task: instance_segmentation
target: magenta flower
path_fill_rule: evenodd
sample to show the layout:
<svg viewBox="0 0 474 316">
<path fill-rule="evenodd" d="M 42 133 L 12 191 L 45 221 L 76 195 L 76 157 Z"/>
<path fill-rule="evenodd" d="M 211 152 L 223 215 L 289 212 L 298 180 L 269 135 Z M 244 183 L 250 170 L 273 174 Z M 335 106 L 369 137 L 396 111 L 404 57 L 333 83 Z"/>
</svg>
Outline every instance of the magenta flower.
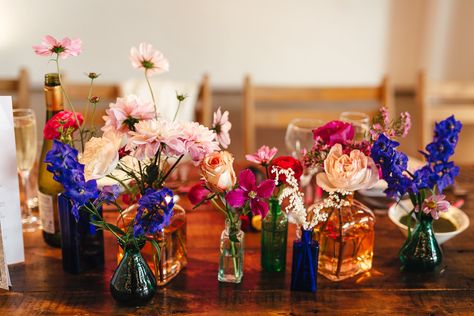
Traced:
<svg viewBox="0 0 474 316">
<path fill-rule="evenodd" d="M 205 187 L 205 183 L 204 181 L 200 181 L 200 182 L 196 184 L 192 187 L 188 193 L 188 198 L 193 205 L 197 205 L 203 201 L 208 197 L 211 192 Z"/>
<path fill-rule="evenodd" d="M 276 154 L 278 150 L 274 147 L 270 149 L 270 147 L 264 145 L 258 149 L 256 153 L 252 154 L 248 154 L 245 156 L 248 161 L 265 166 L 269 165 L 271 161 L 274 157 Z"/>
<path fill-rule="evenodd" d="M 324 125 L 313 130 L 313 139 L 317 141 L 320 140 L 325 144 L 332 146 L 335 144 L 343 144 L 353 139 L 355 133 L 354 128 L 352 124 L 341 121 L 334 120 L 336 121 L 331 121 Z"/>
<path fill-rule="evenodd" d="M 229 113 L 230 112 L 226 111 L 222 114 L 220 107 L 214 114 L 212 128 L 216 134 L 217 140 L 221 146 L 225 149 L 229 146 L 231 141 L 229 132 L 232 126 L 231 122 L 229 122 Z"/>
<path fill-rule="evenodd" d="M 147 74 L 150 75 L 157 73 L 157 74 L 169 71 L 169 62 L 161 52 L 157 50 L 153 49 L 152 45 L 147 43 L 140 43 L 138 49 L 136 47 L 132 47 L 130 53 L 130 60 L 134 68 L 140 69 L 144 69 Z"/>
<path fill-rule="evenodd" d="M 439 213 L 448 211 L 450 204 L 449 202 L 445 200 L 445 195 L 432 195 L 424 200 L 422 207 L 423 212 L 426 214 L 431 214 L 431 215 L 435 220 L 439 219 Z"/>
<path fill-rule="evenodd" d="M 78 56 L 82 50 L 81 45 L 82 43 L 80 39 L 71 39 L 67 37 L 64 38 L 60 41 L 58 41 L 53 37 L 47 34 L 40 45 L 34 45 L 33 48 L 36 54 L 42 56 L 51 56 L 52 54 L 56 54 L 64 59 L 70 56 Z"/>
<path fill-rule="evenodd" d="M 227 202 L 231 207 L 238 208 L 244 207 L 248 203 L 251 211 L 255 215 L 261 215 L 265 217 L 269 208 L 268 204 L 264 199 L 269 199 L 275 188 L 275 182 L 272 180 L 268 180 L 262 181 L 257 187 L 255 176 L 250 169 L 244 169 L 239 175 L 239 187 L 227 193 L 225 197 Z"/>
</svg>

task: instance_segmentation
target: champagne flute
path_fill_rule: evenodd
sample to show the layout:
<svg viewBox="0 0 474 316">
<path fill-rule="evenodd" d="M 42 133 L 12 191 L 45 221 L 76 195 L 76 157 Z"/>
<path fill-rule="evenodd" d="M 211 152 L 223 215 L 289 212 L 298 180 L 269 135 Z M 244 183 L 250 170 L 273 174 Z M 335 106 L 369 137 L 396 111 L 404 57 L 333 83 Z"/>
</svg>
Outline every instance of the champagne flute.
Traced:
<svg viewBox="0 0 474 316">
<path fill-rule="evenodd" d="M 355 132 L 354 139 L 358 141 L 366 140 L 369 134 L 369 117 L 367 114 L 360 112 L 343 112 L 340 116 L 340 120 L 346 122 L 351 123 L 354 127 Z"/>
<path fill-rule="evenodd" d="M 16 149 L 17 165 L 17 169 L 20 176 L 24 192 L 24 197 L 22 205 L 22 215 L 23 231 L 32 232 L 36 230 L 39 226 L 39 221 L 37 217 L 33 215 L 27 203 L 28 195 L 28 179 L 36 157 L 37 147 L 36 121 L 34 112 L 30 109 L 14 109 L 13 112 Z"/>
<path fill-rule="evenodd" d="M 295 158 L 302 160 L 303 156 L 302 152 L 305 150 L 310 151 L 314 143 L 312 130 L 316 128 L 322 126 L 324 122 L 318 119 L 307 119 L 299 118 L 297 119 L 293 119 L 289 124 L 286 131 L 285 140 L 286 146 L 291 155 Z"/>
</svg>

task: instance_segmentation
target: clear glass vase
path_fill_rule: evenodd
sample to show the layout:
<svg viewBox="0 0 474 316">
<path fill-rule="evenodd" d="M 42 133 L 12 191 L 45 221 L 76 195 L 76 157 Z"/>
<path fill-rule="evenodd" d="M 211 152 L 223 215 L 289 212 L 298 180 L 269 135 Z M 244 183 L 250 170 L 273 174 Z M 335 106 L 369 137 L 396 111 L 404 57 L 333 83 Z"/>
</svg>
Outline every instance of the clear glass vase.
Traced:
<svg viewBox="0 0 474 316">
<path fill-rule="evenodd" d="M 240 220 L 233 223 L 228 219 L 226 219 L 225 228 L 221 234 L 220 245 L 220 254 L 219 261 L 218 280 L 221 282 L 240 283 L 242 279 L 243 275 L 244 251 L 244 233 L 240 228 L 241 224 Z"/>
<path fill-rule="evenodd" d="M 165 285 L 178 275 L 181 270 L 187 265 L 186 225 L 186 214 L 184 209 L 180 205 L 175 205 L 173 209 L 173 214 L 169 226 L 152 236 L 160 247 L 160 254 L 158 254 L 154 246 L 150 243 L 146 243 L 142 250 L 142 255 L 154 273 L 158 285 L 161 286 Z M 125 227 L 136 215 L 138 205 L 134 204 L 127 208 L 118 219 L 117 224 L 120 228 Z M 120 261 L 123 255 L 123 250 L 120 246 L 118 249 L 118 260 Z"/>
<path fill-rule="evenodd" d="M 319 261 L 319 273 L 332 281 L 340 281 L 370 270 L 372 266 L 373 251 L 374 243 L 374 234 L 375 216 L 371 210 L 353 198 L 353 193 L 346 195 L 338 194 L 333 196 L 335 201 L 343 201 L 340 203 L 346 205 L 339 208 L 335 207 L 323 207 L 320 211 L 321 214 L 327 214 L 327 220 L 319 222 L 314 231 L 314 237 L 319 243 L 320 250 Z M 321 204 L 316 204 L 311 207 L 321 207 Z"/>
<path fill-rule="evenodd" d="M 298 239 L 293 242 L 293 258 L 292 263 L 291 286 L 291 290 L 296 291 L 316 292 L 317 288 L 318 255 L 319 249 L 317 241 L 313 240 L 313 230 L 298 230 Z"/>
<path fill-rule="evenodd" d="M 421 213 L 419 217 L 418 223 L 415 229 L 399 251 L 399 257 L 402 264 L 403 270 L 408 271 L 420 272 L 427 271 L 432 271 L 442 263 L 442 252 L 435 237 L 432 224 L 433 220 L 432 216 L 427 214 Z"/>
<path fill-rule="evenodd" d="M 261 265 L 264 270 L 271 272 L 278 272 L 285 271 L 286 265 L 287 240 L 288 228 L 288 219 L 286 213 L 282 212 L 281 207 L 277 199 L 271 198 L 269 202 L 270 206 L 270 210 L 263 220 L 262 222 L 261 245 Z"/>
</svg>

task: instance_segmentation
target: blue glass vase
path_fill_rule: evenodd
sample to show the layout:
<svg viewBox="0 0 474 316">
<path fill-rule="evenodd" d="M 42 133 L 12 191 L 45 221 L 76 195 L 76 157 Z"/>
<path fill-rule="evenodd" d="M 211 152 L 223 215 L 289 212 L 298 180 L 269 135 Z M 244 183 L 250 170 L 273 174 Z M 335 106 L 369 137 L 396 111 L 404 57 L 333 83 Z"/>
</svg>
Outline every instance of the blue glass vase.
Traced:
<svg viewBox="0 0 474 316">
<path fill-rule="evenodd" d="M 293 246 L 292 274 L 291 277 L 291 290 L 296 291 L 316 292 L 317 288 L 318 257 L 319 251 L 319 246 L 317 241 L 313 240 L 313 230 L 301 230 L 301 238 L 294 241 Z"/>
<path fill-rule="evenodd" d="M 71 211 L 72 205 L 71 201 L 62 194 L 58 194 L 58 202 L 61 236 L 62 260 L 64 271 L 74 274 L 78 274 L 84 271 L 97 267 L 103 266 L 104 262 L 104 246 L 103 231 L 97 229 L 90 222 L 90 214 L 84 211 L 79 210 L 79 219 L 77 222 Z M 100 208 L 99 213 L 103 212 Z"/>
</svg>

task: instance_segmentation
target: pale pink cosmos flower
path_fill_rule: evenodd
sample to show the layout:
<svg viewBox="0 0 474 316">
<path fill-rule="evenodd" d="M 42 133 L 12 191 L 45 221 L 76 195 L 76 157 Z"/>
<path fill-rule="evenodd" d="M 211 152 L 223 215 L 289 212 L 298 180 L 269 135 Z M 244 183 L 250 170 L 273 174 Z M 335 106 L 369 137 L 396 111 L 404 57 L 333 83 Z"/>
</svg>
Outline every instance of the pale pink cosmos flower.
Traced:
<svg viewBox="0 0 474 316">
<path fill-rule="evenodd" d="M 270 147 L 265 145 L 259 148 L 256 153 L 252 154 L 248 154 L 245 156 L 248 161 L 265 166 L 270 164 L 271 160 L 273 159 L 276 154 L 278 150 L 274 147 L 270 149 Z"/>
<path fill-rule="evenodd" d="M 147 75 L 157 74 L 169 71 L 169 62 L 160 51 L 153 49 L 152 45 L 147 43 L 140 43 L 137 50 L 137 48 L 132 46 L 130 53 L 130 60 L 134 68 L 140 69 L 144 69 Z"/>
<path fill-rule="evenodd" d="M 180 128 L 182 132 L 182 138 L 186 145 L 186 149 L 190 156 L 192 160 L 195 164 L 199 164 L 204 158 L 204 157 L 213 152 L 219 150 L 219 144 L 216 138 L 215 132 L 204 126 L 196 122 L 180 122 Z"/>
<path fill-rule="evenodd" d="M 217 136 L 217 140 L 221 146 L 225 149 L 229 146 L 231 141 L 229 132 L 232 126 L 229 120 L 229 113 L 230 112 L 226 111 L 222 114 L 221 109 L 220 106 L 214 114 L 212 128 L 215 132 Z"/>
<path fill-rule="evenodd" d="M 129 95 L 123 98 L 117 98 L 116 103 L 110 103 L 109 107 L 106 111 L 106 116 L 102 116 L 106 124 L 102 128 L 103 132 L 116 131 L 122 133 L 126 133 L 133 129 L 134 124 L 140 121 L 153 119 L 155 116 L 155 112 L 153 103 L 141 100 L 140 98 L 134 95 Z"/>
<path fill-rule="evenodd" d="M 129 131 L 129 139 L 125 150 L 130 150 L 133 156 L 139 160 L 143 160 L 146 158 L 153 158 L 156 154 L 162 145 L 164 154 L 168 156 L 179 156 L 186 153 L 186 147 L 182 135 L 180 127 L 176 123 L 163 120 L 154 120 L 149 120 L 141 121 L 134 125 L 135 131 Z"/>
<path fill-rule="evenodd" d="M 446 201 L 445 199 L 445 195 L 439 194 L 441 195 L 433 195 L 425 199 L 422 206 L 422 209 L 425 214 L 430 214 L 435 220 L 439 219 L 439 213 L 442 212 L 447 212 L 450 206 L 450 202 Z"/>
<path fill-rule="evenodd" d="M 68 37 L 63 38 L 62 40 L 58 41 L 50 35 L 46 35 L 40 45 L 33 45 L 34 52 L 38 55 L 43 56 L 51 56 L 52 54 L 56 54 L 64 59 L 70 56 L 78 56 L 82 50 L 81 45 L 82 43 L 80 39 L 71 39 Z"/>
</svg>

